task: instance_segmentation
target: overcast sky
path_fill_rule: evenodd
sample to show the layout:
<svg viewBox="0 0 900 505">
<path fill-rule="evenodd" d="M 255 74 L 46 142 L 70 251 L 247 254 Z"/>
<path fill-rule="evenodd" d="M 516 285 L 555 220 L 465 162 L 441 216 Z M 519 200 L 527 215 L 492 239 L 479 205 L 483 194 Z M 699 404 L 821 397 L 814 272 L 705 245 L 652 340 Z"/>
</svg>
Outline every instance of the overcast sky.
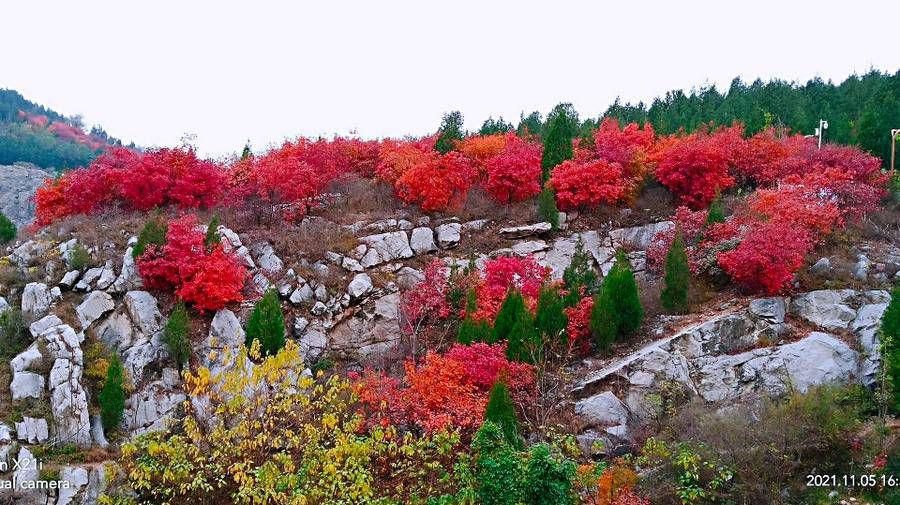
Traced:
<svg viewBox="0 0 900 505">
<path fill-rule="evenodd" d="M 873 67 L 893 72 L 900 68 L 899 1 L 826 1 L 683 2 L 671 1 L 570 2 L 564 1 L 330 1 L 306 2 L 163 0 L 139 2 L 6 0 L 0 4 L 0 86 L 16 89 L 27 98 L 67 115 L 82 114 L 87 125 L 98 123 L 114 136 L 146 146 L 176 145 L 185 134 L 194 134 L 201 152 L 215 157 L 235 152 L 249 139 L 257 152 L 288 137 L 357 133 L 364 138 L 432 133 L 445 110 L 462 110 L 468 129 L 477 129 L 490 114 L 517 122 L 521 111 L 547 111 L 558 102 L 571 101 L 583 117 L 599 115 L 616 98 L 648 101 L 670 89 L 715 84 L 725 90 L 734 76 L 806 80 L 816 75 L 837 81 Z"/>
</svg>

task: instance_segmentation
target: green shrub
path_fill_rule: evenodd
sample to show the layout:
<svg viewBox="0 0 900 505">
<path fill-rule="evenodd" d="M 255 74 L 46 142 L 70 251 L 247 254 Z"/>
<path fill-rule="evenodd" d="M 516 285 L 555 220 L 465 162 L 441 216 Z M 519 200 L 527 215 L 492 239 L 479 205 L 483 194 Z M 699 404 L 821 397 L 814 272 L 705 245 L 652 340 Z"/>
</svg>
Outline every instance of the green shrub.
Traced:
<svg viewBox="0 0 900 505">
<path fill-rule="evenodd" d="M 220 239 L 218 229 L 221 224 L 218 214 L 214 214 L 211 219 L 206 232 L 204 243 L 207 249 L 212 249 L 215 245 L 220 243 Z"/>
<path fill-rule="evenodd" d="M 894 413 L 900 413 L 900 288 L 895 288 L 892 292 L 890 302 L 882 317 L 880 331 L 882 352 L 886 378 L 885 393 Z"/>
<path fill-rule="evenodd" d="M 514 449 L 507 443 L 502 430 L 494 423 L 487 420 L 476 433 L 473 439 L 472 447 L 475 453 L 475 475 L 477 494 L 481 505 L 516 505 L 520 504 L 522 466 L 520 457 Z"/>
<path fill-rule="evenodd" d="M 706 223 L 710 225 L 717 223 L 724 223 L 725 221 L 724 206 L 720 195 L 718 193 L 711 203 L 708 209 Z"/>
<path fill-rule="evenodd" d="M 565 286 L 569 293 L 566 298 L 566 306 L 573 306 L 577 304 L 582 295 L 581 291 L 583 290 L 585 294 L 592 294 L 597 290 L 598 284 L 598 280 L 597 275 L 592 266 L 592 262 L 593 258 L 589 252 L 585 250 L 583 242 L 579 235 L 576 245 L 574 253 L 571 261 L 564 271 L 563 276 L 563 281 Z"/>
<path fill-rule="evenodd" d="M 528 505 L 567 505 L 578 502 L 573 494 L 572 484 L 576 471 L 576 466 L 574 462 L 566 458 L 554 456 L 546 443 L 532 446 L 525 471 L 522 495 Z"/>
<path fill-rule="evenodd" d="M 17 229 L 14 223 L 4 214 L 0 211 L 0 244 L 4 244 L 14 239 L 17 233 Z"/>
<path fill-rule="evenodd" d="M 443 154 L 445 154 L 456 149 L 457 143 L 463 138 L 464 134 L 462 129 L 464 121 L 463 116 L 459 111 L 453 111 L 443 116 L 441 125 L 438 131 L 438 137 L 435 143 L 435 150 Z"/>
<path fill-rule="evenodd" d="M 7 362 L 26 349 L 31 342 L 31 340 L 26 332 L 26 325 L 25 320 L 21 311 L 15 308 L 11 308 L 0 314 L 0 360 Z"/>
<path fill-rule="evenodd" d="M 571 104 L 561 103 L 554 107 L 548 116 L 542 158 L 542 182 L 549 180 L 552 169 L 562 162 L 572 158 L 573 154 L 572 140 L 578 126 L 578 116 Z"/>
<path fill-rule="evenodd" d="M 91 265 L 92 259 L 90 254 L 82 243 L 77 243 L 71 252 L 68 262 L 70 269 L 82 271 Z"/>
<path fill-rule="evenodd" d="M 522 312 L 528 312 L 521 293 L 514 289 L 510 289 L 501 305 L 494 322 L 492 336 L 490 343 L 494 343 L 508 339 L 510 334 L 519 317 Z"/>
<path fill-rule="evenodd" d="M 470 289 L 467 294 L 466 311 L 466 316 L 460 324 L 457 335 L 457 342 L 468 345 L 477 342 L 493 342 L 493 330 L 488 322 L 483 320 L 476 320 L 471 316 L 477 311 L 477 295 L 474 289 Z"/>
<path fill-rule="evenodd" d="M 541 352 L 541 338 L 535 327 L 534 319 L 529 311 L 523 306 L 523 310 L 517 313 L 515 321 L 507 337 L 507 344 L 506 355 L 511 360 L 528 363 L 532 363 L 540 360 Z"/>
<path fill-rule="evenodd" d="M 246 346 L 251 349 L 254 340 L 259 340 L 262 356 L 273 356 L 285 346 L 285 325 L 280 300 L 276 291 L 270 289 L 255 306 L 248 320 L 246 332 Z"/>
<path fill-rule="evenodd" d="M 500 428 L 507 442 L 513 447 L 518 449 L 522 449 L 522 442 L 519 436 L 518 429 L 518 423 L 514 405 L 509 393 L 508 387 L 502 380 L 498 380 L 493 386 L 485 412 L 484 419 L 494 423 Z"/>
<path fill-rule="evenodd" d="M 123 368 L 117 354 L 113 353 L 108 365 L 106 379 L 98 396 L 101 414 L 102 423 L 105 430 L 109 431 L 115 429 L 123 421 L 125 406 L 125 398 Z"/>
<path fill-rule="evenodd" d="M 563 333 L 569 320 L 564 311 L 565 305 L 565 301 L 560 295 L 558 288 L 548 286 L 542 288 L 539 294 L 536 309 L 535 322 L 535 326 L 539 334 L 543 336 L 545 340 L 560 339 L 565 340 Z"/>
<path fill-rule="evenodd" d="M 540 219 L 550 223 L 553 230 L 557 230 L 559 227 L 559 211 L 556 204 L 555 192 L 548 186 L 546 184 L 539 195 L 538 204 L 538 212 Z"/>
<path fill-rule="evenodd" d="M 627 256 L 624 251 L 618 251 L 616 258 L 616 262 L 604 280 L 600 288 L 600 292 L 596 298 L 591 314 L 590 329 L 599 348 L 606 349 L 615 340 L 633 334 L 640 327 L 643 317 L 643 309 L 640 301 L 634 276 Z"/>
<path fill-rule="evenodd" d="M 690 280 L 690 273 L 685 245 L 680 232 L 675 238 L 667 254 L 664 280 L 665 286 L 660 296 L 662 306 L 668 310 L 679 313 L 688 312 L 688 295 Z"/>
<path fill-rule="evenodd" d="M 167 224 L 163 219 L 154 218 L 146 222 L 139 234 L 137 242 L 133 248 L 132 255 L 136 258 L 142 255 L 146 250 L 148 246 L 152 244 L 162 246 L 166 243 Z"/>
<path fill-rule="evenodd" d="M 190 355 L 190 346 L 188 337 L 189 331 L 189 320 L 187 310 L 184 304 L 179 302 L 174 308 L 165 325 L 162 339 L 169 349 L 169 354 L 178 366 L 182 370 L 188 362 Z"/>
</svg>

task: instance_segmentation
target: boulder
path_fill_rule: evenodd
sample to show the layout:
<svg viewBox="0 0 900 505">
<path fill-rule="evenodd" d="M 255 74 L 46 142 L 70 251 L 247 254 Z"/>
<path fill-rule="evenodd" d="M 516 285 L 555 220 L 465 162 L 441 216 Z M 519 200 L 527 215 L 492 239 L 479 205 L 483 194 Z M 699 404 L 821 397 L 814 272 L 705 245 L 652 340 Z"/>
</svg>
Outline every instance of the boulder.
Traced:
<svg viewBox="0 0 900 505">
<path fill-rule="evenodd" d="M 424 280 L 424 275 L 422 271 L 410 267 L 404 266 L 396 274 L 396 280 L 397 284 L 401 289 L 406 290 L 412 289 L 415 285 Z"/>
<path fill-rule="evenodd" d="M 302 333 L 299 339 L 299 350 L 302 357 L 303 357 L 304 363 L 309 364 L 318 360 L 323 354 L 327 347 L 328 339 L 325 333 L 319 328 L 307 328 Z"/>
<path fill-rule="evenodd" d="M 67 272 L 59 282 L 59 286 L 68 290 L 72 289 L 79 279 L 81 275 L 80 271 L 76 270 L 72 270 Z"/>
<path fill-rule="evenodd" d="M 18 227 L 25 227 L 33 222 L 35 206 L 33 199 L 35 192 L 43 183 L 46 178 L 54 176 L 49 172 L 45 171 L 30 163 L 16 163 L 0 167 L 0 211 L 5 215 Z"/>
<path fill-rule="evenodd" d="M 628 408 L 611 392 L 607 391 L 587 398 L 579 401 L 575 405 L 575 413 L 591 427 L 605 427 L 623 425 L 627 425 L 629 418 Z"/>
<path fill-rule="evenodd" d="M 437 250 L 437 246 L 434 239 L 434 233 L 430 227 L 418 227 L 412 230 L 410 240 L 410 247 L 416 255 L 423 254 Z"/>
<path fill-rule="evenodd" d="M 119 275 L 112 284 L 112 291 L 118 293 L 140 289 L 143 285 L 142 280 L 138 272 L 133 254 L 133 247 L 128 247 L 123 256 L 123 262 L 122 269 Z"/>
<path fill-rule="evenodd" d="M 86 329 L 98 319 L 115 309 L 115 304 L 112 298 L 108 293 L 101 291 L 93 291 L 85 296 L 81 304 L 76 307 L 75 311 L 82 329 Z"/>
<path fill-rule="evenodd" d="M 211 323 L 209 333 L 198 349 L 198 354 L 201 365 L 206 367 L 214 374 L 220 373 L 225 365 L 232 362 L 246 341 L 246 334 L 237 316 L 230 310 L 223 309 L 216 312 Z"/>
<path fill-rule="evenodd" d="M 51 245 L 49 242 L 34 240 L 28 240 L 15 248 L 10 256 L 10 260 L 19 267 L 23 269 L 33 265 L 50 249 Z"/>
<path fill-rule="evenodd" d="M 861 254 L 857 256 L 857 261 L 854 265 L 852 270 L 852 274 L 854 278 L 861 281 L 865 281 L 867 279 L 869 270 L 871 265 L 869 258 L 865 254 Z"/>
<path fill-rule="evenodd" d="M 489 224 L 489 219 L 478 219 L 462 223 L 462 231 L 468 232 L 475 231 L 480 231 Z"/>
<path fill-rule="evenodd" d="M 298 288 L 290 295 L 289 300 L 293 305 L 299 305 L 303 303 L 307 303 L 311 302 L 314 298 L 314 293 L 311 287 L 307 284 L 303 284 L 302 286 Z"/>
<path fill-rule="evenodd" d="M 818 290 L 798 295 L 792 299 L 791 312 L 820 327 L 830 330 L 847 328 L 848 324 L 856 317 L 856 311 L 849 305 L 855 292 L 851 290 Z"/>
<path fill-rule="evenodd" d="M 254 257 L 257 265 L 262 269 L 272 273 L 280 272 L 284 266 L 282 260 L 278 257 L 270 243 L 259 243 L 253 245 L 250 250 Z"/>
<path fill-rule="evenodd" d="M 69 466 L 65 466 L 59 470 L 59 481 L 67 484 L 59 487 L 56 505 L 88 504 L 89 502 L 83 499 L 84 492 L 89 480 L 89 473 L 87 469 L 79 467 Z"/>
<path fill-rule="evenodd" d="M 330 348 L 345 357 L 356 360 L 364 364 L 371 365 L 381 364 L 382 360 L 396 350 L 400 343 L 400 326 L 399 313 L 400 297 L 399 293 L 391 293 L 369 302 L 351 317 L 344 318 L 329 331 Z"/>
<path fill-rule="evenodd" d="M 101 273 L 96 282 L 96 289 L 100 290 L 104 290 L 112 286 L 117 276 L 116 277 L 114 266 L 112 261 L 108 260 L 102 269 Z"/>
<path fill-rule="evenodd" d="M 371 293 L 374 288 L 372 280 L 368 274 L 361 273 L 354 276 L 354 277 L 348 286 L 348 293 L 352 300 L 358 300 Z"/>
<path fill-rule="evenodd" d="M 102 321 L 93 328 L 93 333 L 109 350 L 123 351 L 132 346 L 134 339 L 134 329 L 130 319 L 127 314 L 120 310 L 115 312 Z"/>
<path fill-rule="evenodd" d="M 4 297 L 0 296 L 0 315 L 2 315 L 10 310 L 10 307 L 7 301 Z"/>
<path fill-rule="evenodd" d="M 44 377 L 36 373 L 30 372 L 19 372 L 14 374 L 10 386 L 10 391 L 13 400 L 22 400 L 28 398 L 34 398 L 39 399 L 42 395 L 45 385 L 45 381 Z"/>
<path fill-rule="evenodd" d="M 438 245 L 443 249 L 449 249 L 457 246 L 460 240 L 461 224 L 457 223 L 447 223 L 439 225 L 436 229 L 436 233 Z"/>
<path fill-rule="evenodd" d="M 93 415 L 91 418 L 91 436 L 94 444 L 106 450 L 109 446 L 108 441 L 105 436 L 105 433 L 102 422 L 102 417 L 99 415 Z"/>
<path fill-rule="evenodd" d="M 33 338 L 37 338 L 41 334 L 52 327 L 59 326 L 64 324 L 60 318 L 54 314 L 50 314 L 34 322 L 29 325 L 29 332 Z"/>
<path fill-rule="evenodd" d="M 527 256 L 538 252 L 547 250 L 548 246 L 546 242 L 542 240 L 532 240 L 530 241 L 519 242 L 510 247 L 514 255 L 521 256 Z"/>
<path fill-rule="evenodd" d="M 822 257 L 813 265 L 808 270 L 815 275 L 822 276 L 826 276 L 831 273 L 832 269 L 830 259 L 826 257 Z"/>
<path fill-rule="evenodd" d="M 629 247 L 633 249 L 646 250 L 650 245 L 656 235 L 661 232 L 670 230 L 676 225 L 671 221 L 664 221 L 645 225 L 626 228 L 613 229 L 609 234 L 614 246 L 619 247 Z"/>
<path fill-rule="evenodd" d="M 138 330 L 146 336 L 149 336 L 157 332 L 162 328 L 163 322 L 163 318 L 158 308 L 158 304 L 156 298 L 148 292 L 144 291 L 128 291 L 124 298 L 125 305 L 132 322 Z"/>
<path fill-rule="evenodd" d="M 78 291 L 89 291 L 93 285 L 100 277 L 103 273 L 103 267 L 94 267 L 87 270 L 73 288 Z"/>
<path fill-rule="evenodd" d="M 23 291 L 21 305 L 22 314 L 26 321 L 35 321 L 45 316 L 49 311 L 52 301 L 52 297 L 48 286 L 43 283 L 33 282 L 26 285 Z"/>
<path fill-rule="evenodd" d="M 32 444 L 43 443 L 49 439 L 49 432 L 47 423 L 45 419 L 34 418 L 30 417 L 23 417 L 22 421 L 16 423 L 17 438 L 22 441 Z"/>
<path fill-rule="evenodd" d="M 500 235 L 510 239 L 522 238 L 549 233 L 552 229 L 552 225 L 548 222 L 540 222 L 535 224 L 513 227 L 507 227 L 500 230 Z"/>
<path fill-rule="evenodd" d="M 761 319 L 773 324 L 780 324 L 784 323 L 787 310 L 787 299 L 782 297 L 765 298 L 752 300 L 749 306 L 749 313 L 756 318 Z"/>
<path fill-rule="evenodd" d="M 24 446 L 20 448 L 16 459 L 19 463 L 14 470 L 13 479 L 17 488 L 28 494 L 32 494 L 34 483 L 40 479 L 40 470 L 41 466 L 38 459 Z"/>
<path fill-rule="evenodd" d="M 138 392 L 127 399 L 124 420 L 125 427 L 133 435 L 164 430 L 169 422 L 177 412 L 182 403 L 186 400 L 185 394 L 176 387 L 178 380 L 178 372 L 172 368 L 164 370 L 162 379 L 148 384 Z"/>
<path fill-rule="evenodd" d="M 360 238 L 360 242 L 367 246 L 366 252 L 360 261 L 361 265 L 367 268 L 387 262 L 413 257 L 414 253 L 410 246 L 409 239 L 405 231 L 391 232 L 366 236 Z"/>
<path fill-rule="evenodd" d="M 43 359 L 36 342 L 27 349 L 13 358 L 10 363 L 11 368 L 13 373 L 23 372 L 31 369 L 36 366 L 40 366 Z"/>
</svg>

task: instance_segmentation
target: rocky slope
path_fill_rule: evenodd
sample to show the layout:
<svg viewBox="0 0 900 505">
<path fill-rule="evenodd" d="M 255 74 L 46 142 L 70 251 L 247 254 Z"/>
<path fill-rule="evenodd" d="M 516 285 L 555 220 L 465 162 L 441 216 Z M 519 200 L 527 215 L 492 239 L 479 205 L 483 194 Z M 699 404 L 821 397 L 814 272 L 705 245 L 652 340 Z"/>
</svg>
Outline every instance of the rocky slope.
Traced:
<svg viewBox="0 0 900 505">
<path fill-rule="evenodd" d="M 10 377 L 0 396 L 8 409 L 0 424 L 0 476 L 22 483 L 40 477 L 35 466 L 13 469 L 12 461 L 35 461 L 51 447 L 71 446 L 94 453 L 96 463 L 51 462 L 66 489 L 4 490 L 19 503 L 93 504 L 108 484 L 106 468 L 114 457 L 93 406 L 87 373 L 92 345 L 119 354 L 131 386 L 124 422 L 126 437 L 161 429 L 185 400 L 180 375 L 168 358 L 161 331 L 171 303 L 143 289 L 132 258 L 133 230 L 110 230 L 126 247 L 116 246 L 116 239 L 87 245 L 97 265 L 81 270 L 70 267 L 77 239 L 45 231 L 10 248 L 4 261 L 31 281 L 23 286 L 5 285 L 0 312 L 20 308 L 28 326 L 29 343 L 9 361 Z M 871 385 L 879 363 L 876 330 L 888 300 L 887 283 L 900 269 L 900 251 L 879 245 L 859 254 L 854 275 L 872 288 L 804 291 L 788 297 L 725 300 L 712 311 L 686 318 L 661 318 L 653 323 L 652 341 L 626 355 L 604 361 L 588 360 L 574 367 L 581 380 L 572 385 L 567 407 L 581 420 L 580 442 L 587 453 L 597 450 L 599 439 L 607 452 L 629 442 L 635 429 L 654 415 L 651 395 L 664 386 L 677 385 L 685 394 L 723 405 L 757 395 L 777 395 L 823 383 L 851 381 Z M 581 240 L 599 272 L 609 271 L 617 247 L 627 247 L 632 267 L 645 282 L 658 281 L 645 271 L 646 251 L 655 233 L 673 226 L 665 221 L 629 228 L 576 226 L 577 216 L 569 215 L 569 229 L 551 235 L 547 222 L 504 226 L 485 220 L 390 219 L 342 225 L 357 243 L 348 253 L 326 252 L 322 258 L 307 257 L 299 251 L 277 251 L 270 242 L 254 241 L 227 226 L 218 229 L 222 243 L 241 258 L 258 293 L 274 286 L 280 294 L 289 325 L 309 364 L 327 355 L 352 367 L 385 366 L 402 353 L 400 295 L 423 278 L 422 266 L 435 257 L 449 264 L 468 265 L 465 242 L 501 244 L 474 256 L 476 267 L 498 255 L 532 255 L 559 279 Z M 244 322 L 252 302 L 215 312 L 193 342 L 193 365 L 219 369 L 223 355 L 244 343 Z M 829 276 L 834 272 L 817 264 L 812 275 Z"/>
<path fill-rule="evenodd" d="M 13 221 L 17 226 L 21 227 L 31 223 L 34 218 L 34 204 L 32 200 L 35 191 L 45 179 L 51 176 L 49 173 L 30 164 L 22 164 L 0 166 L 0 211 Z"/>
</svg>

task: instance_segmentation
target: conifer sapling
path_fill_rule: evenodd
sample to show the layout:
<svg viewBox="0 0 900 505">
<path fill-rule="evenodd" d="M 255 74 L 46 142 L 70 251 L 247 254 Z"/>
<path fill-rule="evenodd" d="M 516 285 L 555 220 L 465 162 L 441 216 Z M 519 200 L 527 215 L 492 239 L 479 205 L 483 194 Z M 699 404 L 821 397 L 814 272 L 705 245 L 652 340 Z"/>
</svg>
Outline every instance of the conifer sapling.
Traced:
<svg viewBox="0 0 900 505">
<path fill-rule="evenodd" d="M 688 312 L 688 295 L 690 280 L 690 273 L 685 245 L 681 233 L 675 235 L 675 237 L 667 254 L 664 280 L 665 286 L 661 294 L 661 303 L 667 310 L 679 313 Z"/>
<path fill-rule="evenodd" d="M 246 337 L 246 346 L 251 349 L 254 340 L 259 340 L 261 355 L 266 356 L 273 356 L 285 346 L 285 325 L 279 297 L 275 290 L 269 290 L 255 306 L 247 322 Z"/>
<path fill-rule="evenodd" d="M 117 354 L 113 353 L 107 369 L 107 375 L 102 388 L 98 396 L 100 407 L 102 423 L 105 430 L 109 431 L 114 429 L 121 423 L 124 416 L 125 404 L 125 399 L 123 369 Z"/>
</svg>

